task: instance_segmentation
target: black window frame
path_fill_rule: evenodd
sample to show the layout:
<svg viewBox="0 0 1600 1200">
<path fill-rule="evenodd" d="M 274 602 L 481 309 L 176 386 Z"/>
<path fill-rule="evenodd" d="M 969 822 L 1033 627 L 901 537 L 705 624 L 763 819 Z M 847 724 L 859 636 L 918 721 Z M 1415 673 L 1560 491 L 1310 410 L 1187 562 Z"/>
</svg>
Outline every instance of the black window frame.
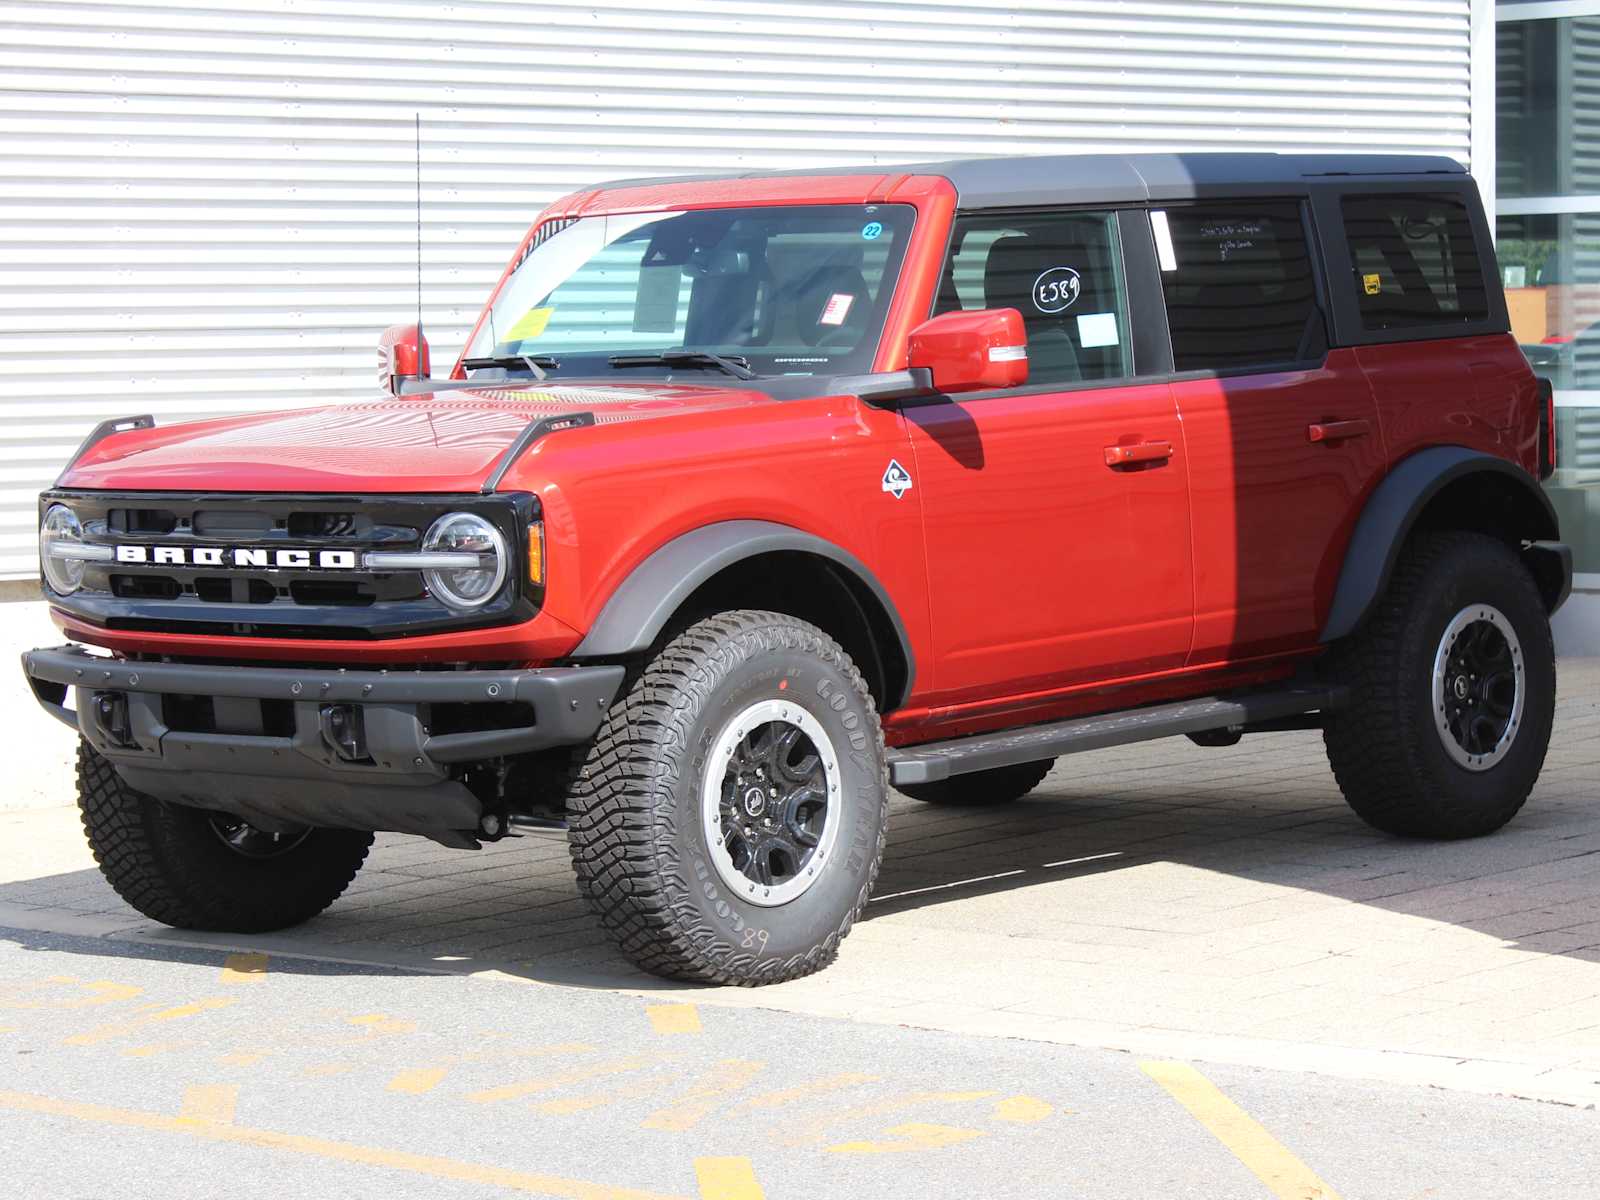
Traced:
<svg viewBox="0 0 1600 1200">
<path fill-rule="evenodd" d="M 1312 198 L 1313 216 L 1322 235 L 1322 250 L 1327 272 L 1333 346 L 1381 345 L 1510 333 L 1510 323 L 1490 228 L 1476 185 L 1470 176 L 1432 176 L 1403 180 L 1356 176 L 1316 190 Z M 1457 319 L 1385 329 L 1366 329 L 1362 319 L 1352 256 L 1344 225 L 1343 206 L 1344 198 L 1386 195 L 1391 193 L 1448 197 L 1459 201 L 1465 208 L 1484 281 L 1486 315 L 1478 319 Z"/>
</svg>

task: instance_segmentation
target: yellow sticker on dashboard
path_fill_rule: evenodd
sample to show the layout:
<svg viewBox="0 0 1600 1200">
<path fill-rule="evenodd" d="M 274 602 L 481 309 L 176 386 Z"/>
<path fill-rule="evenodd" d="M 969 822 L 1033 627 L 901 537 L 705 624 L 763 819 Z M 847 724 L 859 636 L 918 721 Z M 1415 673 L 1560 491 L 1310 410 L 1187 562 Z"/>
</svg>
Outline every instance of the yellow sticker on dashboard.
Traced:
<svg viewBox="0 0 1600 1200">
<path fill-rule="evenodd" d="M 553 306 L 532 308 L 525 314 L 507 331 L 506 340 L 515 341 L 538 338 L 545 330 L 554 311 Z"/>
<path fill-rule="evenodd" d="M 1380 293 L 1381 289 L 1381 282 L 1380 275 L 1376 273 L 1363 274 L 1363 282 L 1365 294 L 1370 295 L 1376 295 Z"/>
</svg>

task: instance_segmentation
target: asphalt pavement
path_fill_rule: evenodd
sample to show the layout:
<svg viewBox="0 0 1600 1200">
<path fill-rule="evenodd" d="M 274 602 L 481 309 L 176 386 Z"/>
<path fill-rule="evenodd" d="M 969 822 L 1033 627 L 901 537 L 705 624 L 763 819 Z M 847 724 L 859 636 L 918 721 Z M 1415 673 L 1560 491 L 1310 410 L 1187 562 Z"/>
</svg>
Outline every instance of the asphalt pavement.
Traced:
<svg viewBox="0 0 1600 1200">
<path fill-rule="evenodd" d="M 760 1010 L 737 1010 L 568 987 L 8 931 L 0 933 L 0 1151 L 8 1197 L 156 1200 L 233 1196 L 468 1199 L 521 1195 L 739 1200 L 867 1197 L 1235 1198 L 1572 1197 L 1596 1194 L 1600 1114 L 1575 1108 L 1406 1086 L 1369 1084 L 1254 1068 L 1228 1067 Z"/>
</svg>

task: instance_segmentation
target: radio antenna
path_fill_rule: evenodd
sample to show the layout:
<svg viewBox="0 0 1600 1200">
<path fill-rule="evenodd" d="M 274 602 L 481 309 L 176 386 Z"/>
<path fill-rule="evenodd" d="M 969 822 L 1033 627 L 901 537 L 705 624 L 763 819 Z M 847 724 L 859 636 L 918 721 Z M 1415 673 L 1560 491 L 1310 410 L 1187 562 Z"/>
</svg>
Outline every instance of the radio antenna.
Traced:
<svg viewBox="0 0 1600 1200">
<path fill-rule="evenodd" d="M 422 235 L 422 193 L 421 168 L 420 110 L 415 115 L 416 201 L 417 281 L 417 328 L 420 337 L 422 329 L 423 256 Z"/>
</svg>

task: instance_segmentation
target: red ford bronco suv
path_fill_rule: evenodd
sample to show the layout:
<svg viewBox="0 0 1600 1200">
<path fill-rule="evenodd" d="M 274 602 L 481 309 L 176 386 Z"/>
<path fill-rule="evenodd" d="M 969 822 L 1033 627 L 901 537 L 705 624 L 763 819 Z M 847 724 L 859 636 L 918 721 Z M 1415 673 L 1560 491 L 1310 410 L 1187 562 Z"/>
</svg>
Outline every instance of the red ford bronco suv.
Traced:
<svg viewBox="0 0 1600 1200">
<path fill-rule="evenodd" d="M 1023 797 L 1061 754 L 1174 734 L 1223 745 L 1251 731 L 1320 728 L 1340 787 L 1361 818 L 1393 834 L 1457 839 L 1498 829 L 1524 804 L 1545 757 L 1556 691 L 1549 617 L 1568 593 L 1572 563 L 1540 484 L 1555 462 L 1549 394 L 1513 341 L 1478 192 L 1456 163 L 1435 158 L 1245 154 L 988 159 L 903 168 L 620 182 L 552 204 L 516 251 L 449 378 L 433 378 L 420 329 L 392 328 L 379 343 L 386 396 L 332 407 L 157 427 L 146 417 L 104 424 L 40 502 L 44 592 L 71 645 L 24 656 L 37 699 L 80 734 L 78 802 L 105 877 L 142 914 L 177 927 L 259 932 L 308 920 L 340 896 L 380 830 L 415 833 L 464 850 L 533 828 L 567 829 L 579 886 L 627 956 L 662 975 L 744 985 L 789 979 L 826 965 L 867 899 L 883 853 L 890 786 L 932 804 L 999 804 Z"/>
</svg>

